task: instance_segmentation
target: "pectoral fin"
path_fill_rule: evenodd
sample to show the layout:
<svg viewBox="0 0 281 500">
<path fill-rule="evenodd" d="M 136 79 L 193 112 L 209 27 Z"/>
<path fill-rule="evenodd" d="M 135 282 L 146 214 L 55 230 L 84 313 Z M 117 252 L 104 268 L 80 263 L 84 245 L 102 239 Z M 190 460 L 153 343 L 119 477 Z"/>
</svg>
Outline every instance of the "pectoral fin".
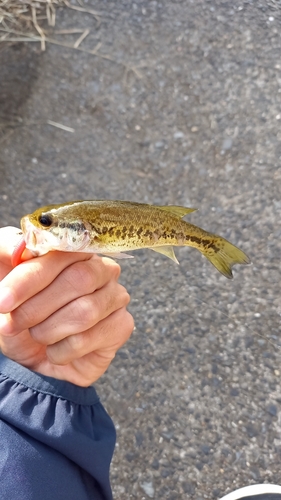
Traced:
<svg viewBox="0 0 281 500">
<path fill-rule="evenodd" d="M 174 261 L 175 263 L 179 264 L 179 263 L 174 253 L 174 251 L 173 246 L 162 246 L 157 247 L 150 247 L 150 249 L 154 251 L 162 254 Z"/>
<path fill-rule="evenodd" d="M 129 259 L 134 258 L 134 256 L 124 253 L 118 252 L 120 253 L 106 253 L 102 252 L 101 251 L 102 255 L 115 259 Z"/>
<path fill-rule="evenodd" d="M 174 215 L 180 218 L 181 218 L 188 214 L 197 210 L 196 208 L 191 208 L 179 206 L 175 206 L 171 205 L 172 206 L 158 206 L 156 207 L 160 209 L 169 212 Z"/>
</svg>

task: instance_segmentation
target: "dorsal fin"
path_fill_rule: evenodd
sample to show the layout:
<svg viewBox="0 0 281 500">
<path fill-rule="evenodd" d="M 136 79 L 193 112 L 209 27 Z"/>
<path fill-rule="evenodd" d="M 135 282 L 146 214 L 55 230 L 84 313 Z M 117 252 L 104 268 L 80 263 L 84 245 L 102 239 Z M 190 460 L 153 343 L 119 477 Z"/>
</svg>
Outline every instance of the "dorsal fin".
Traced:
<svg viewBox="0 0 281 500">
<path fill-rule="evenodd" d="M 181 218 L 188 214 L 197 210 L 196 208 L 191 208 L 180 206 L 168 205 L 170 206 L 157 206 L 155 207 L 168 212 L 169 212 L 179 218 Z"/>
</svg>

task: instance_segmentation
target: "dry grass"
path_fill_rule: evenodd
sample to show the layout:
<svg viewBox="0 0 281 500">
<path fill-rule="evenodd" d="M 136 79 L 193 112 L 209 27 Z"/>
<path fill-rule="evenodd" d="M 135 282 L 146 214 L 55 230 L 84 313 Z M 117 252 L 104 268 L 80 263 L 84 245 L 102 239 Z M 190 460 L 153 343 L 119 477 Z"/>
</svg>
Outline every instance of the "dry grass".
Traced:
<svg viewBox="0 0 281 500">
<path fill-rule="evenodd" d="M 58 29 L 56 22 L 56 14 L 58 8 L 66 8 L 83 13 L 89 14 L 95 18 L 94 30 L 99 27 L 102 16 L 94 10 L 84 7 L 81 0 L 70 0 L 78 2 L 74 4 L 66 0 L 0 0 L 0 45 L 6 43 L 31 42 L 36 42 L 41 44 L 41 49 L 45 50 L 47 44 L 53 44 L 58 45 L 64 48 L 83 52 L 93 56 L 108 60 L 116 64 L 121 65 L 124 69 L 124 84 L 128 86 L 128 79 L 130 74 L 137 78 L 142 78 L 139 68 L 143 66 L 131 65 L 122 61 L 115 60 L 112 56 L 99 52 L 101 46 L 101 42 L 96 43 L 95 47 L 90 49 L 86 48 L 82 44 L 91 31 L 91 28 L 86 28 Z M 25 127 L 29 128 L 40 125 L 47 125 L 72 133 L 76 132 L 73 128 L 52 120 L 48 120 L 34 123 L 25 121 L 20 117 L 15 117 L 14 120 L 2 120 L 0 115 L 0 145 L 8 139 L 15 131 L 18 127 Z"/>
<path fill-rule="evenodd" d="M 112 62 L 123 66 L 124 70 L 124 84 L 128 86 L 128 79 L 130 74 L 137 78 L 143 78 L 139 70 L 142 66 L 131 65 L 122 61 L 118 61 L 109 55 L 99 52 L 102 44 L 99 41 L 94 48 L 90 49 L 80 46 L 91 32 L 91 28 L 80 28 L 53 30 L 56 23 L 56 12 L 58 8 L 66 8 L 83 13 L 89 14 L 95 18 L 96 23 L 95 28 L 99 27 L 101 20 L 101 14 L 92 9 L 86 8 L 83 3 L 83 0 L 70 0 L 77 3 L 71 3 L 67 0 L 0 0 L 0 43 L 27 42 L 36 42 L 41 44 L 41 49 L 45 51 L 47 43 L 58 45 L 65 48 L 80 51 Z M 73 35 L 77 36 L 73 42 Z"/>
<path fill-rule="evenodd" d="M 45 50 L 47 42 L 61 44 L 58 40 L 49 39 L 50 29 L 54 27 L 56 23 L 56 9 L 62 7 L 90 14 L 96 19 L 98 26 L 100 22 L 100 16 L 96 11 L 84 7 L 83 3 L 73 4 L 66 0 L 0 0 L 0 42 L 8 42 L 23 41 L 36 42 L 40 41 L 42 50 Z M 63 30 L 57 34 L 80 34 L 72 47 L 77 49 L 82 42 L 90 33 L 90 29 L 77 30 Z"/>
<path fill-rule="evenodd" d="M 84 39 L 90 34 L 90 28 L 77 28 L 53 31 L 56 24 L 56 17 L 57 9 L 62 7 L 89 14 L 93 16 L 96 20 L 95 27 L 98 27 L 100 23 L 100 16 L 96 11 L 84 7 L 82 3 L 76 4 L 71 4 L 66 0 L 0 0 L 0 43 L 29 42 L 36 42 L 41 44 L 41 49 L 45 51 L 47 43 L 55 44 L 64 47 L 85 52 L 89 54 L 111 60 L 110 56 L 98 54 L 101 43 L 98 43 L 94 49 L 88 50 L 80 46 Z M 31 127 L 41 125 L 49 125 L 68 132 L 75 133 L 74 129 L 63 124 L 51 120 L 35 123 L 24 122 L 20 116 L 11 121 L 4 120 L 2 121 L 0 116 L 0 145 L 13 134 L 18 127 Z"/>
</svg>

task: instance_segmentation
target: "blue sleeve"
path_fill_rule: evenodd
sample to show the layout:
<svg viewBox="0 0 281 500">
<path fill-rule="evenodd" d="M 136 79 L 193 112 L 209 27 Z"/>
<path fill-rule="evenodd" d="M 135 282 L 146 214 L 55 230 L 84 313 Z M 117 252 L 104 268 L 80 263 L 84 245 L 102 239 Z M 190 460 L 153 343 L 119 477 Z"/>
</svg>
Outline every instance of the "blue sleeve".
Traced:
<svg viewBox="0 0 281 500">
<path fill-rule="evenodd" d="M 30 500 L 38 499 L 43 500 L 112 500 L 112 494 L 109 479 L 109 469 L 115 444 L 115 430 L 112 421 L 101 404 L 93 387 L 84 388 L 33 372 L 10 360 L 0 353 L 0 492 L 1 500 L 9 500 L 13 499 Z"/>
</svg>

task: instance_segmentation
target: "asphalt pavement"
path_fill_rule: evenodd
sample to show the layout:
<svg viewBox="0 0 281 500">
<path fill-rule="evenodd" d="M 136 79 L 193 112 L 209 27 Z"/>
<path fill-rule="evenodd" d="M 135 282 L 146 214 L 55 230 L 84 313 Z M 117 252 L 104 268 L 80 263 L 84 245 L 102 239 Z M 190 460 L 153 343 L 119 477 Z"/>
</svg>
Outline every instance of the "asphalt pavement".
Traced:
<svg viewBox="0 0 281 500">
<path fill-rule="evenodd" d="M 41 52 L 40 44 L 18 43 L 0 45 L 0 121 L 6 124 L 0 135 L 0 203 L 1 225 L 19 225 L 20 217 L 41 205 L 79 199 L 119 199 L 158 204 L 177 204 L 200 209 L 187 217 L 189 221 L 229 239 L 250 256 L 253 265 L 236 267 L 234 280 L 227 280 L 193 248 L 175 250 L 181 266 L 149 250 L 135 252 L 135 260 L 122 261 L 122 281 L 132 296 L 130 310 L 135 319 L 136 329 L 128 344 L 119 352 L 107 373 L 95 386 L 117 427 L 118 438 L 111 474 L 115 500 L 135 499 L 140 500 L 217 499 L 233 489 L 251 484 L 267 482 L 281 484 L 281 343 L 280 339 L 281 169 L 281 2 L 277 0 L 240 0 L 235 2 L 222 0 L 102 1 L 93 0 L 87 4 L 100 13 L 100 24 L 92 15 L 66 9 L 57 12 L 56 29 L 90 28 L 90 33 L 80 46 L 86 51 L 48 44 L 46 52 Z M 79 35 L 54 35 L 63 43 L 72 44 Z M 65 131 L 51 122 L 68 127 Z M 86 52 L 96 48 L 96 55 Z"/>
</svg>

